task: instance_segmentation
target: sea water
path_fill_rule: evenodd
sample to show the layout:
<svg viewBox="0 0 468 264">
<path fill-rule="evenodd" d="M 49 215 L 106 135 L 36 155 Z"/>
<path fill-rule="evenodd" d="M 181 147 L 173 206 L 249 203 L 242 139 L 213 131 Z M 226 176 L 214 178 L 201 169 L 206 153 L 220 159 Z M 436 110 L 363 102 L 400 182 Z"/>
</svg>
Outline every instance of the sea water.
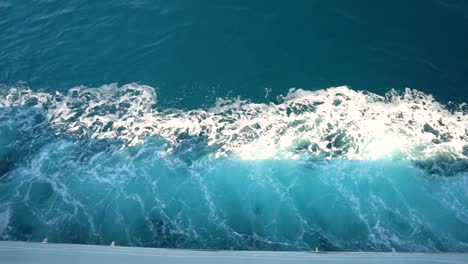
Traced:
<svg viewBox="0 0 468 264">
<path fill-rule="evenodd" d="M 468 251 L 468 134 L 467 97 L 468 47 L 467 5 L 461 1 L 393 1 L 385 3 L 318 1 L 298 1 L 294 3 L 279 1 L 129 1 L 125 2 L 83 1 L 34 1 L 27 3 L 6 0 L 0 3 L 0 212 L 0 239 L 5 240 L 41 241 L 47 237 L 49 242 L 99 244 L 183 248 L 267 250 L 304 250 L 431 251 Z"/>
</svg>

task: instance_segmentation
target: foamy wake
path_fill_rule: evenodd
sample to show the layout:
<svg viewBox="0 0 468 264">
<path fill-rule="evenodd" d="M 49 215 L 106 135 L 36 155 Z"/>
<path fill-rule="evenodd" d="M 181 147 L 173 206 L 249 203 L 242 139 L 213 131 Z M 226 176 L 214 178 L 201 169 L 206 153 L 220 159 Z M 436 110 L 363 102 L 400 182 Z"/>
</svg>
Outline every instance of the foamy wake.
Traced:
<svg viewBox="0 0 468 264">
<path fill-rule="evenodd" d="M 297 159 L 303 156 L 320 159 L 334 159 L 338 158 L 359 160 L 392 158 L 397 159 L 424 160 L 441 156 L 445 158 L 466 160 L 468 156 L 468 118 L 465 104 L 451 108 L 435 101 L 433 97 L 416 90 L 407 89 L 401 93 L 392 90 L 384 96 L 362 91 L 356 91 L 344 86 L 315 91 L 291 89 L 287 95 L 279 98 L 276 103 L 256 103 L 240 99 L 219 99 L 212 108 L 186 111 L 177 109 L 156 109 L 157 97 L 154 88 L 144 85 L 130 84 L 119 87 L 115 83 L 97 88 L 78 87 L 70 89 L 66 94 L 58 92 L 52 93 L 35 92 L 27 88 L 12 88 L 0 97 L 0 107 L 23 106 L 36 107 L 44 110 L 50 125 L 56 134 L 72 137 L 122 140 L 124 147 L 140 144 L 149 136 L 159 136 L 166 139 L 169 153 L 175 151 L 180 143 L 195 139 L 204 143 L 215 156 L 235 155 L 243 159 Z"/>
</svg>

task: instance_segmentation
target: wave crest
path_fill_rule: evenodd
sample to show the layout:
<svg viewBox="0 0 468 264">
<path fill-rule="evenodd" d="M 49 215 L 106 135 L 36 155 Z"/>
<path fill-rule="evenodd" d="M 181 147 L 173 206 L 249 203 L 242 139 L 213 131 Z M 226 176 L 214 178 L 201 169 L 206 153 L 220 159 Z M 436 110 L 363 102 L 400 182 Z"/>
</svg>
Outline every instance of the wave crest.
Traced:
<svg viewBox="0 0 468 264">
<path fill-rule="evenodd" d="M 396 159 L 423 160 L 441 156 L 453 160 L 466 159 L 468 155 L 468 118 L 465 103 L 458 107 L 441 105 L 432 96 L 416 90 L 406 89 L 403 93 L 391 90 L 384 96 L 362 91 L 356 91 L 344 86 L 314 91 L 291 89 L 287 95 L 279 97 L 276 103 L 256 103 L 238 98 L 218 99 L 212 108 L 185 111 L 178 109 L 158 109 L 156 90 L 149 86 L 132 83 L 120 87 L 115 84 L 105 85 L 98 88 L 76 87 L 69 90 L 66 94 L 58 92 L 52 93 L 35 92 L 27 88 L 12 88 L 0 96 L 0 106 L 4 107 L 24 105 L 44 109 L 50 125 L 56 134 L 80 138 L 113 139 L 121 140 L 124 146 L 140 145 L 148 136 L 159 136 L 167 140 L 167 151 L 172 152 L 193 141 L 202 142 L 216 156 L 236 155 L 244 159 L 297 159 L 303 157 L 321 159 L 351 159 L 358 160 L 391 158 Z"/>
</svg>

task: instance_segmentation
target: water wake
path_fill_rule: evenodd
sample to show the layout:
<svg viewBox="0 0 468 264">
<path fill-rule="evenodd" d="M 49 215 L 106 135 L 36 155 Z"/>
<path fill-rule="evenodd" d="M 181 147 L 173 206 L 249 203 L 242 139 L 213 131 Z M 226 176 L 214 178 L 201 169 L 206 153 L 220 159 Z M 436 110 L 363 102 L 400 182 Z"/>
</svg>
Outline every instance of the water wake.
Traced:
<svg viewBox="0 0 468 264">
<path fill-rule="evenodd" d="M 468 147 L 468 120 L 466 106 L 443 106 L 429 95 L 409 89 L 402 93 L 391 91 L 384 96 L 339 87 L 316 91 L 293 90 L 275 102 L 261 104 L 239 99 L 219 99 L 212 108 L 191 110 L 167 109 L 158 106 L 156 90 L 145 85 L 130 84 L 125 86 L 109 85 L 98 88 L 76 87 L 64 94 L 35 92 L 26 88 L 11 88 L 0 94 L 0 239 L 41 241 L 45 237 L 55 242 L 110 244 L 166 247 L 232 249 L 309 250 L 318 247 L 323 250 L 389 250 L 393 248 L 402 251 L 468 251 L 468 178 L 467 169 Z"/>
<path fill-rule="evenodd" d="M 346 87 L 339 87 L 316 91 L 292 90 L 286 96 L 280 97 L 277 103 L 261 104 L 239 99 L 218 99 L 216 105 L 210 108 L 186 111 L 175 109 L 158 109 L 156 91 L 152 87 L 130 83 L 121 87 L 112 84 L 96 88 L 77 87 L 69 90 L 67 94 L 34 92 L 28 89 L 14 88 L 2 96 L 0 106 L 5 107 L 26 105 L 44 110 L 50 125 L 58 135 L 80 138 L 111 139 L 120 140 L 127 146 L 140 144 L 149 136 L 159 136 L 167 141 L 167 151 L 171 152 L 190 141 L 203 142 L 210 153 L 218 157 L 233 155 L 247 160 L 264 159 L 298 159 L 303 154 L 318 159 L 338 159 L 369 160 L 387 158 L 406 160 L 423 160 L 439 157 L 455 160 L 468 158 L 468 117 L 465 104 L 456 108 L 440 104 L 430 96 L 416 90 L 407 89 L 402 94 L 393 90 L 382 96 L 366 92 L 352 90 Z"/>
</svg>

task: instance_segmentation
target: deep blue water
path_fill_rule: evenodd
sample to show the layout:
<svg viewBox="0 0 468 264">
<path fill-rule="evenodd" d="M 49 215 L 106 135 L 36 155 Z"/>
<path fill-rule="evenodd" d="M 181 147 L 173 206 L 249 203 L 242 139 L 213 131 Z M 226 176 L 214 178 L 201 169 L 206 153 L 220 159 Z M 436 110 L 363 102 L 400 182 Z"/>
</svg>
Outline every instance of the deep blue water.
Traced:
<svg viewBox="0 0 468 264">
<path fill-rule="evenodd" d="M 22 1 L 2 0 L 0 4 L 0 239 L 38 241 L 46 237 L 52 242 L 103 244 L 189 248 L 272 250 L 333 250 L 468 251 L 468 21 L 468 3 L 462 0 L 406 1 L 149 1 L 144 0 L 122 1 Z"/>
</svg>

